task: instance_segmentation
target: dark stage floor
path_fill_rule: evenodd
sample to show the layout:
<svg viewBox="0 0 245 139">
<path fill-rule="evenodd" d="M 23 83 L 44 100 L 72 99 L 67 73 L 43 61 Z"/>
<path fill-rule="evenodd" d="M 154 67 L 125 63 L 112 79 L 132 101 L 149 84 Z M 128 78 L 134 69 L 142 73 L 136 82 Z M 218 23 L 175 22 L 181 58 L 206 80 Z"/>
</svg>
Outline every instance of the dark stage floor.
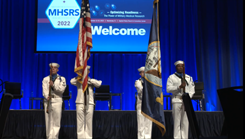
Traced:
<svg viewBox="0 0 245 139">
<path fill-rule="evenodd" d="M 95 111 L 93 119 L 93 139 L 137 139 L 137 120 L 136 111 Z M 7 121 L 3 137 L 5 139 L 16 139 L 20 138 L 25 139 L 45 139 L 45 127 L 44 110 L 10 110 Z M 202 139 L 228 139 L 225 137 L 220 137 L 222 129 L 224 119 L 223 112 L 207 112 L 197 111 L 196 114 L 198 124 L 201 131 Z M 59 137 L 61 139 L 76 139 L 76 110 L 64 110 L 62 116 L 61 127 Z M 162 138 L 160 132 L 157 126 L 153 123 L 152 139 L 172 139 L 173 131 L 173 124 L 172 115 L 171 111 L 165 111 L 166 133 Z M 190 130 L 189 136 L 192 136 Z"/>
</svg>

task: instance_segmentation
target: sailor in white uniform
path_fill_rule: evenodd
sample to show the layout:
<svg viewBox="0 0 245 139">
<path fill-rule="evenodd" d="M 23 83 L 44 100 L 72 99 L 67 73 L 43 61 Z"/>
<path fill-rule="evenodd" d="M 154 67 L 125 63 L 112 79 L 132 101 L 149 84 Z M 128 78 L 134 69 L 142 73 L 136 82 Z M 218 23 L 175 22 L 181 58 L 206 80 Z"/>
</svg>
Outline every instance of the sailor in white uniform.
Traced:
<svg viewBox="0 0 245 139">
<path fill-rule="evenodd" d="M 138 139 L 149 139 L 151 138 L 152 128 L 152 121 L 148 119 L 141 114 L 142 97 L 143 89 L 143 82 L 142 78 L 144 77 L 145 67 L 142 67 L 138 69 L 139 73 L 141 77 L 141 78 L 135 81 L 135 87 L 137 91 L 138 95 L 137 96 L 137 101 L 136 105 L 137 115 L 138 133 L 137 136 L 138 134 Z"/>
<path fill-rule="evenodd" d="M 76 106 L 77 125 L 77 138 L 80 139 L 92 139 L 92 124 L 94 108 L 94 99 L 93 88 L 95 87 L 97 88 L 101 86 L 102 81 L 94 79 L 88 78 L 88 86 L 86 91 L 88 91 L 88 92 L 83 92 L 81 83 L 77 81 L 77 78 L 75 77 L 70 80 L 71 84 L 77 86 L 77 91 Z M 87 69 L 89 75 L 89 72 L 90 66 L 87 66 Z M 86 103 L 85 105 L 85 100 L 84 93 L 85 93 L 86 97 Z"/>
<path fill-rule="evenodd" d="M 186 74 L 185 75 L 185 82 L 182 83 L 183 70 L 183 66 L 184 62 L 179 60 L 180 61 L 176 61 L 174 64 L 176 67 L 176 72 L 168 77 L 167 84 L 167 91 L 168 93 L 172 93 L 172 99 L 171 97 L 172 103 L 172 113 L 174 125 L 174 127 L 173 131 L 174 131 L 173 135 L 174 139 L 188 139 L 188 135 L 189 123 L 186 112 L 185 111 L 183 102 L 182 97 L 183 93 L 183 89 L 185 86 L 185 91 L 187 94 L 188 92 L 191 99 L 193 95 L 195 92 L 194 90 L 195 86 L 192 77 Z"/>
<path fill-rule="evenodd" d="M 42 91 L 44 98 L 44 106 L 46 131 L 46 135 L 47 139 L 58 139 L 60 127 L 61 118 L 62 110 L 62 105 L 63 101 L 62 99 L 63 93 L 66 87 L 66 79 L 63 77 L 57 74 L 57 73 L 59 70 L 59 64 L 55 63 L 50 63 L 49 66 L 51 68 L 52 80 L 50 80 L 50 75 L 44 78 L 42 82 Z M 50 101 L 48 111 L 49 113 L 45 112 L 47 111 L 47 105 L 49 99 Z M 49 87 L 51 87 L 51 96 L 49 96 Z"/>
</svg>

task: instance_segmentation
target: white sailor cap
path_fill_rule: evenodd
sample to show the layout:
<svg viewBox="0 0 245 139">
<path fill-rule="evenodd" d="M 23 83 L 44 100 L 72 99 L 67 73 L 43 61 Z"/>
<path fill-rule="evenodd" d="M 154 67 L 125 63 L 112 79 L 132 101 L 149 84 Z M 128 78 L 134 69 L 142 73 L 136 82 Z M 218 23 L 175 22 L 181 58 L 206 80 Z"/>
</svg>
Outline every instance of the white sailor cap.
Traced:
<svg viewBox="0 0 245 139">
<path fill-rule="evenodd" d="M 138 71 L 140 72 L 145 70 L 145 67 L 143 66 L 139 68 Z"/>
<path fill-rule="evenodd" d="M 61 66 L 57 63 L 50 63 L 49 65 L 50 69 L 52 64 L 53 67 L 55 67 L 59 68 Z"/>
<path fill-rule="evenodd" d="M 176 66 L 179 64 L 184 64 L 184 62 L 180 60 L 177 61 L 173 64 Z"/>
<path fill-rule="evenodd" d="M 90 66 L 88 64 L 87 67 L 88 71 L 90 68 Z"/>
</svg>

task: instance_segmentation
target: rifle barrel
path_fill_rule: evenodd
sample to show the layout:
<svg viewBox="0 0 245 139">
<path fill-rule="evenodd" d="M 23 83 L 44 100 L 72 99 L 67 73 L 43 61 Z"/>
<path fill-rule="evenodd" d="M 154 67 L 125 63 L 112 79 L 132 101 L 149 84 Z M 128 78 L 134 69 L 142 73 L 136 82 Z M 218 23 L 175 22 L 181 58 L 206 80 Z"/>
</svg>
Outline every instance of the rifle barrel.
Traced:
<svg viewBox="0 0 245 139">
<path fill-rule="evenodd" d="M 49 96 L 48 94 L 49 98 L 49 99 L 47 103 L 46 113 L 49 113 L 48 109 L 49 109 L 51 97 L 51 86 L 49 84 Z M 52 79 L 52 69 L 53 67 L 51 63 L 50 74 L 50 82 Z"/>
<path fill-rule="evenodd" d="M 183 82 L 181 83 L 185 82 L 185 64 L 183 64 L 183 76 L 182 80 Z M 185 94 L 185 88 L 184 86 L 183 91 Z"/>
</svg>

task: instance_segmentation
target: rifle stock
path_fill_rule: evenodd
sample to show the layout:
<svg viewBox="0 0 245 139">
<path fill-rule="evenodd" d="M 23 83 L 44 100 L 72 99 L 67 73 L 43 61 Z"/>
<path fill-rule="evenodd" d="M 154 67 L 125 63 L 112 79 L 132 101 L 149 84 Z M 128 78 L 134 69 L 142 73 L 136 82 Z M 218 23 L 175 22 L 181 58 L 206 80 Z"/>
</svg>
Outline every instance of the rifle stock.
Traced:
<svg viewBox="0 0 245 139">
<path fill-rule="evenodd" d="M 49 99 L 47 103 L 46 113 L 49 113 L 49 107 L 51 99 L 51 86 L 49 84 L 49 96 L 48 94 L 49 98 Z M 52 65 L 51 63 L 50 76 L 50 82 L 52 79 Z"/>
</svg>

